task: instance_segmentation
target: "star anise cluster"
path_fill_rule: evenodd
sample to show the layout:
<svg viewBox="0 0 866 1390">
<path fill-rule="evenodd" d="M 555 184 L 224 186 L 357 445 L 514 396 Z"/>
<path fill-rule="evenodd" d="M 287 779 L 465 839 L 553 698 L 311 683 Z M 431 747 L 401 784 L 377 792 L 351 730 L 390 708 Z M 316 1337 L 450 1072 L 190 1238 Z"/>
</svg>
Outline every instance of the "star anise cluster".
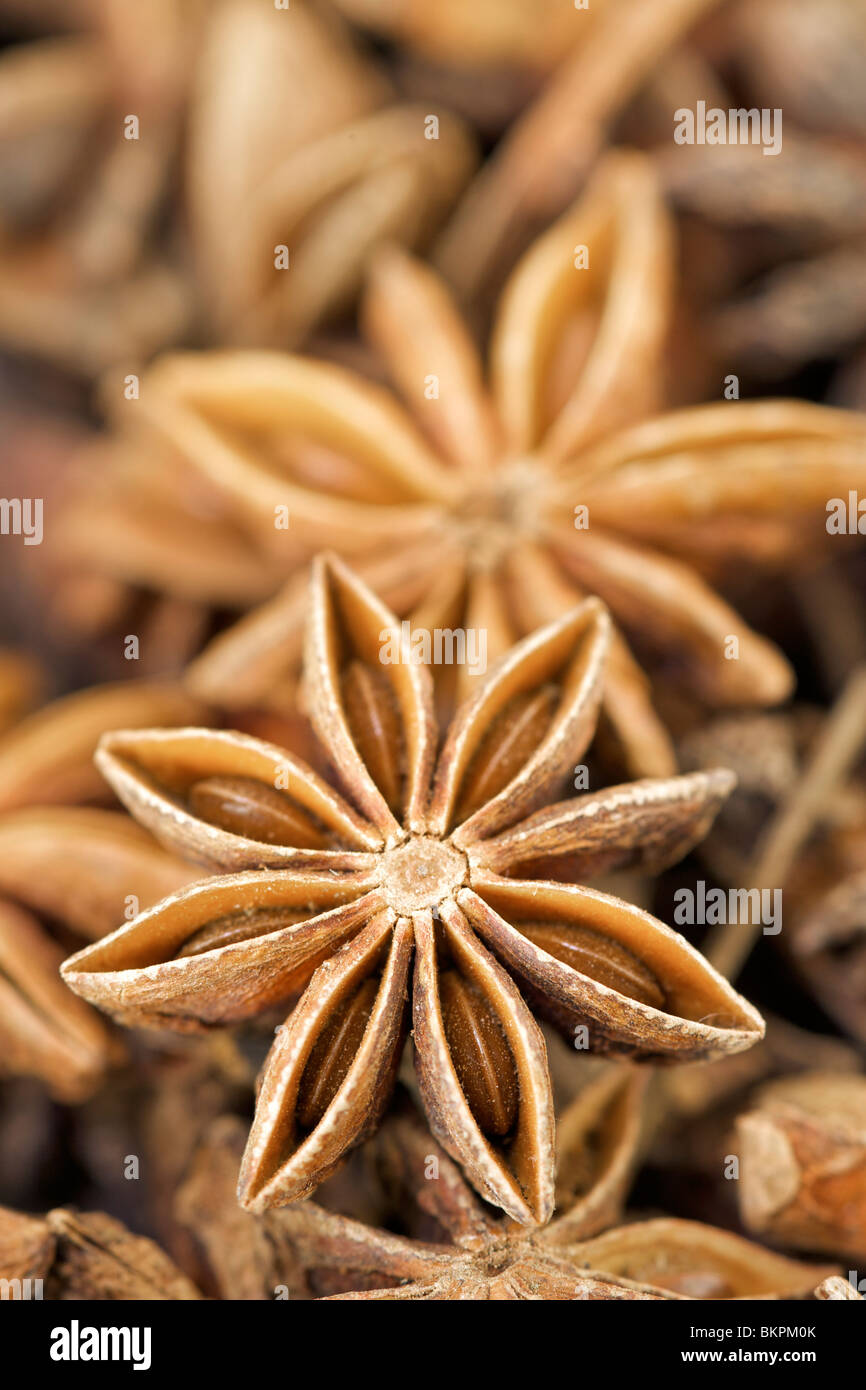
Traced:
<svg viewBox="0 0 866 1390">
<path fill-rule="evenodd" d="M 865 0 L 34 0 L 0 0 L 0 1237 L 0 1299 L 199 1302 L 198 1319 L 232 1301 L 595 1301 L 675 1304 L 700 1332 L 703 1301 L 798 1300 L 859 1302 L 866 1287 L 866 303 Z M 99 1355 L 101 1329 L 75 1322 L 75 1356 Z"/>
<path fill-rule="evenodd" d="M 565 863 L 569 880 L 636 863 L 656 868 L 681 856 L 703 833 L 732 784 L 725 770 L 641 782 L 560 800 L 592 737 L 603 687 L 610 622 L 593 599 L 514 646 L 466 700 L 441 738 L 436 729 L 430 672 L 414 660 L 396 619 L 338 560 L 317 560 L 310 594 L 305 673 L 308 706 L 328 771 L 324 777 L 285 750 L 238 733 L 203 730 L 118 731 L 102 740 L 98 763 L 122 800 L 158 840 L 222 873 L 174 896 L 66 962 L 63 976 L 72 989 L 125 1023 L 193 1029 L 238 1022 L 301 996 L 276 1038 L 262 1079 L 241 1181 L 241 1199 L 256 1210 L 308 1193 L 377 1122 L 399 1066 L 411 994 L 414 1049 L 419 1081 L 430 1123 L 482 1193 L 519 1221 L 547 1220 L 553 1203 L 553 1112 L 544 1044 L 528 1003 L 592 1050 L 660 1060 L 687 1060 L 749 1047 L 764 1031 L 760 1016 L 680 937 L 649 915 L 606 893 L 550 878 Z M 396 643 L 394 663 L 381 660 L 390 642 Z"/>
<path fill-rule="evenodd" d="M 540 237 L 515 268 L 500 301 L 492 332 L 487 380 L 474 342 L 446 286 L 429 267 L 391 247 L 372 260 L 361 310 L 366 335 L 403 401 L 357 371 L 308 357 L 254 353 L 177 356 L 158 363 L 142 383 L 148 483 L 165 493 L 161 472 L 180 469 L 191 498 L 211 509 L 207 525 L 175 526 L 158 545 L 141 534 L 142 469 L 121 465 L 104 507 L 89 492 L 65 519 L 67 562 L 86 565 L 98 530 L 114 522 L 121 545 L 106 559 L 114 579 L 171 587 L 178 599 L 221 602 L 230 565 L 244 583 L 251 545 L 265 557 L 258 584 L 291 575 L 281 594 L 213 643 L 190 671 L 194 689 L 215 704 L 284 706 L 301 650 L 308 557 L 323 545 L 348 556 L 391 607 L 415 628 L 484 630 L 489 659 L 503 654 L 515 639 L 570 609 L 583 594 L 600 595 L 620 624 L 608 667 L 604 712 L 626 770 L 654 776 L 675 770 L 670 740 L 654 706 L 652 685 L 682 688 L 711 706 L 775 704 L 791 691 L 792 673 L 780 652 L 737 614 L 712 585 L 737 565 L 771 571 L 827 550 L 826 500 L 863 484 L 864 417 L 795 401 L 721 402 L 661 414 L 673 268 L 671 228 L 650 162 L 631 153 L 607 159 L 584 196 Z M 451 712 L 473 677 L 467 664 L 436 667 L 441 710 Z M 172 557 L 185 543 L 200 547 L 199 563 Z"/>
</svg>

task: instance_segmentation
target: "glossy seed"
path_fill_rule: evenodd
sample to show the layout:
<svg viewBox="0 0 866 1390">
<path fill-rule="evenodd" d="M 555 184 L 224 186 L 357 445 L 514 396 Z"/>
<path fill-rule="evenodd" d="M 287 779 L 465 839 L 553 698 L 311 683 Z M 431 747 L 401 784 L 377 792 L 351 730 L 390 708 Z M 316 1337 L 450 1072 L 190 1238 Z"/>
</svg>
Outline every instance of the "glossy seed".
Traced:
<svg viewBox="0 0 866 1390">
<path fill-rule="evenodd" d="M 281 908 L 261 908 L 229 914 L 215 919 L 196 930 L 176 953 L 176 959 L 202 954 L 207 951 L 278 931 L 305 919 L 309 914 Z"/>
<path fill-rule="evenodd" d="M 558 693 L 552 686 L 541 690 L 516 696 L 499 715 L 482 741 L 469 769 L 461 790 L 456 818 L 462 822 L 498 794 L 518 773 L 540 744 L 549 727 L 558 699 Z"/>
<path fill-rule="evenodd" d="M 355 1057 L 374 1005 L 379 985 L 378 975 L 363 981 L 358 990 L 337 1008 L 320 1034 L 312 1050 L 300 1083 L 297 1102 L 298 1123 L 305 1129 L 313 1129 L 321 1120 L 343 1082 Z"/>
<path fill-rule="evenodd" d="M 341 695 L 346 717 L 353 740 L 366 767 L 392 811 L 398 814 L 401 808 L 403 749 L 400 723 L 394 693 L 384 672 L 354 660 L 346 667 L 341 679 Z"/>
<path fill-rule="evenodd" d="M 452 970 L 446 970 L 440 975 L 439 988 L 444 1029 L 458 1079 L 474 1118 L 485 1135 L 501 1137 L 512 1131 L 517 1115 L 519 1090 L 517 1073 L 511 1051 L 493 1010 L 476 985 Z"/>
<path fill-rule="evenodd" d="M 187 799 L 192 812 L 201 819 L 226 831 L 266 844 L 308 849 L 321 848 L 327 844 L 326 836 L 316 825 L 308 813 L 275 788 L 254 778 L 245 776 L 214 776 L 199 781 L 190 788 Z"/>
<path fill-rule="evenodd" d="M 630 998 L 660 1010 L 665 1009 L 666 997 L 659 980 L 640 959 L 620 943 L 584 926 L 557 922 L 519 923 L 519 930 L 536 945 L 576 971 Z"/>
</svg>

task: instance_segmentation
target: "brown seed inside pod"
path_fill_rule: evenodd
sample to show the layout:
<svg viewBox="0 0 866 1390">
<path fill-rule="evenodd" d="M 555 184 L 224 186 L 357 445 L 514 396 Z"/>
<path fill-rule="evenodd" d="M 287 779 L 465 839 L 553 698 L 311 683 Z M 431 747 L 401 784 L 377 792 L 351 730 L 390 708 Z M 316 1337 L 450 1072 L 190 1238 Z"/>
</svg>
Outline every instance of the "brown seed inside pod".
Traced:
<svg viewBox="0 0 866 1390">
<path fill-rule="evenodd" d="M 495 1013 L 477 986 L 449 968 L 440 975 L 439 990 L 444 1029 L 459 1082 L 474 1117 L 484 1135 L 503 1137 L 512 1130 L 517 1116 L 519 1092 L 518 1078 L 512 1054 Z"/>
<path fill-rule="evenodd" d="M 296 1111 L 299 1124 L 310 1131 L 320 1122 L 344 1080 L 356 1054 L 374 1006 L 379 986 L 379 979 L 377 975 L 365 979 L 354 993 L 337 1008 L 316 1040 L 300 1082 Z"/>
<path fill-rule="evenodd" d="M 309 849 L 325 847 L 328 842 L 326 836 L 309 814 L 280 791 L 252 777 L 240 776 L 213 776 L 194 783 L 188 793 L 188 803 L 193 813 L 206 822 L 229 832 L 266 844 Z"/>
<path fill-rule="evenodd" d="M 305 919 L 310 914 L 283 908 L 263 908 L 229 914 L 215 919 L 196 930 L 176 953 L 176 959 L 202 954 L 210 950 L 278 931 Z"/>
<path fill-rule="evenodd" d="M 521 922 L 518 928 L 530 941 L 576 971 L 630 998 L 660 1010 L 665 1010 L 666 998 L 662 985 L 650 969 L 626 947 L 585 926 L 559 922 Z"/>
<path fill-rule="evenodd" d="M 395 697 L 389 681 L 383 672 L 358 661 L 353 661 L 344 670 L 341 680 L 341 696 L 349 729 L 362 760 L 392 811 L 397 814 L 401 811 L 404 756 L 403 740 Z"/>
<path fill-rule="evenodd" d="M 456 817 L 459 822 L 466 819 L 500 792 L 517 774 L 541 742 L 548 729 L 559 698 L 558 691 L 552 686 L 542 690 L 516 696 L 499 715 L 484 738 L 470 766 L 461 791 Z"/>
</svg>

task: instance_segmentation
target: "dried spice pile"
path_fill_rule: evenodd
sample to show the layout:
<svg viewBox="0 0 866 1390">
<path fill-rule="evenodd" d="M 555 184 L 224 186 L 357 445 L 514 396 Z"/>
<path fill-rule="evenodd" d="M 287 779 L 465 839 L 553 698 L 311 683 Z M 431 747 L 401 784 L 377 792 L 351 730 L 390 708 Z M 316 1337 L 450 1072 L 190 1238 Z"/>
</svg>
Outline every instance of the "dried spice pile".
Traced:
<svg viewBox="0 0 866 1390">
<path fill-rule="evenodd" d="M 109 1300 L 859 1300 L 866 1280 L 866 0 L 618 0 L 421 4 L 418 0 L 0 1 L 0 1119 L 0 1282 L 6 1298 Z"/>
</svg>

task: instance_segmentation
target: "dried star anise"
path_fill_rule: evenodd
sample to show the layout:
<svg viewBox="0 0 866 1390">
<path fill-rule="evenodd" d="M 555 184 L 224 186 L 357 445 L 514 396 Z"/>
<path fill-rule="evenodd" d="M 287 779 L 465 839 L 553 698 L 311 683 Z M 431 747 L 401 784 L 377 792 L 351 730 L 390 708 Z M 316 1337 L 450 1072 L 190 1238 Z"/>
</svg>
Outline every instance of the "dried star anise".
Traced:
<svg viewBox="0 0 866 1390">
<path fill-rule="evenodd" d="M 63 14 L 63 27 L 76 30 L 5 47 L 0 65 L 0 340 L 15 351 L 47 358 L 76 373 L 94 374 L 132 354 L 146 355 L 182 339 L 192 320 L 193 297 L 160 231 L 179 139 L 186 71 L 201 9 L 197 0 L 161 0 L 131 10 L 122 0 L 100 0 L 77 14 Z M 129 119 L 139 124 L 133 135 Z"/>
<path fill-rule="evenodd" d="M 742 1176 L 738 1187 L 743 1218 L 749 1230 L 790 1247 L 862 1259 L 866 1258 L 866 1079 L 861 1075 L 812 1072 L 770 1083 L 757 1094 L 750 1109 L 740 1117 L 737 1128 Z"/>
<path fill-rule="evenodd" d="M 584 199 L 541 237 L 518 266 L 503 295 L 492 339 L 489 392 L 473 342 L 435 274 L 396 249 L 377 258 L 363 310 L 368 329 L 427 437 L 380 386 L 334 365 L 286 355 L 228 354 L 172 357 L 154 366 L 141 399 L 151 421 L 179 451 L 193 477 L 231 505 L 266 554 L 294 574 L 283 594 L 215 643 L 191 669 L 193 689 L 236 707 L 265 702 L 297 666 L 305 604 L 305 556 L 324 544 L 354 558 L 369 583 L 414 629 L 484 629 L 491 658 L 500 654 L 519 636 L 565 612 L 588 591 L 604 599 L 652 672 L 661 671 L 714 706 L 775 703 L 789 692 L 793 674 L 779 651 L 750 628 L 699 574 L 733 561 L 774 563 L 826 543 L 826 498 L 864 478 L 862 416 L 797 402 L 729 402 L 679 411 L 633 425 L 657 406 L 667 324 L 671 251 L 667 219 L 650 165 L 637 155 L 617 154 L 599 172 Z M 604 709 L 631 775 L 664 775 L 676 769 L 669 738 L 652 706 L 645 678 L 620 635 L 608 666 Z M 466 693 L 472 679 L 466 668 L 438 668 L 442 709 Z M 281 509 L 292 517 L 288 532 L 274 528 Z M 590 266 L 575 268 L 580 247 L 589 248 Z M 726 644 L 736 639 L 738 659 L 726 659 Z"/>
<path fill-rule="evenodd" d="M 296 0 L 288 14 L 254 0 L 155 0 L 131 11 L 125 0 L 97 0 L 80 15 L 64 17 L 77 31 L 6 47 L 0 59 L 0 340 L 19 352 L 48 357 L 75 373 L 94 374 L 190 338 L 204 319 L 219 341 L 296 343 L 325 317 L 351 304 L 369 248 L 384 236 L 415 244 L 432 234 L 476 164 L 472 140 L 462 123 L 440 109 L 435 139 L 425 137 L 426 108 L 394 101 L 382 68 L 355 51 L 335 14 Z M 181 199 L 170 197 L 180 178 L 192 242 L 188 252 L 181 228 Z"/>
<path fill-rule="evenodd" d="M 514 647 L 464 703 L 438 750 L 429 670 L 415 662 L 395 617 L 335 558 L 313 566 L 305 674 L 310 715 L 334 775 L 326 780 L 286 751 L 241 734 L 206 730 L 117 732 L 103 740 L 98 763 L 122 800 L 159 839 L 230 876 L 205 879 L 68 960 L 63 976 L 75 991 L 125 1023 L 195 1030 L 249 1018 L 306 992 L 276 1039 L 263 1078 L 241 1180 L 241 1200 L 255 1210 L 292 1200 L 313 1189 L 373 1127 L 387 1101 L 405 1037 L 407 988 L 412 980 L 414 1044 L 421 1089 L 435 1131 L 484 1195 L 522 1222 L 545 1220 L 553 1207 L 552 1110 L 544 1041 L 520 990 L 569 1034 L 584 1026 L 589 1049 L 666 1060 L 692 1059 L 750 1047 L 764 1032 L 760 1016 L 683 939 L 648 914 L 603 892 L 519 875 L 538 861 L 590 875 L 631 862 L 652 868 L 680 857 L 705 831 L 732 784 L 724 770 L 644 782 L 558 801 L 595 729 L 610 627 L 603 606 L 591 599 Z M 395 641 L 400 656 L 390 665 L 381 655 Z"/>
<path fill-rule="evenodd" d="M 118 1221 L 102 1212 L 79 1213 L 59 1207 L 38 1218 L 0 1207 L 0 1279 L 10 1282 L 13 1297 L 44 1297 L 55 1300 L 102 1300 L 106 1301 L 151 1300 L 200 1300 L 200 1292 L 152 1240 L 132 1234 Z M 42 1281 L 42 1293 L 34 1293 L 34 1281 Z"/>
<path fill-rule="evenodd" d="M 224 1300 L 264 1300 L 280 1295 L 293 1298 L 309 1297 L 307 1279 L 280 1211 L 267 1212 L 255 1217 L 238 1206 L 235 1195 L 238 1172 L 246 1138 L 244 1123 L 234 1116 L 222 1115 L 206 1128 L 183 1181 L 174 1194 L 174 1218 L 188 1233 L 205 1260 L 208 1277 Z"/>
<path fill-rule="evenodd" d="M 833 1276 L 824 1280 L 815 1290 L 815 1299 L 833 1301 L 862 1300 L 862 1296 L 849 1281 L 839 1276 Z"/>
<path fill-rule="evenodd" d="M 464 125 L 439 108 L 435 139 L 424 133 L 428 107 L 394 101 L 384 72 L 356 49 L 334 13 L 296 0 L 288 14 L 254 0 L 231 0 L 213 8 L 192 83 L 187 183 L 197 267 L 202 282 L 203 308 L 219 341 L 261 345 L 296 345 L 322 321 L 352 305 L 370 249 L 385 238 L 414 245 L 430 237 L 475 167 L 474 145 Z M 279 265 L 281 246 L 291 259 Z"/>
<path fill-rule="evenodd" d="M 451 284 L 467 299 L 478 299 L 496 285 L 535 231 L 558 214 L 578 192 L 605 142 L 615 118 L 668 52 L 719 0 L 657 0 L 650 6 L 642 0 L 609 0 L 575 16 L 575 40 L 562 48 L 563 58 L 535 100 L 518 116 L 466 192 L 436 246 L 436 260 Z"/>
<path fill-rule="evenodd" d="M 290 1246 L 315 1290 L 349 1300 L 645 1300 L 803 1296 L 833 1271 L 784 1258 L 732 1234 L 700 1223 L 667 1218 L 620 1226 L 600 1235 L 593 1234 L 616 1217 L 635 1155 L 640 1081 L 627 1073 L 603 1079 L 563 1115 L 559 1141 L 558 1213 L 544 1229 L 530 1233 L 484 1210 L 456 1168 L 410 1112 L 393 1115 L 375 1141 L 384 1184 L 409 1199 L 409 1221 L 425 1228 L 424 1239 L 397 1235 L 329 1211 L 309 1200 L 258 1219 Z M 580 1169 L 584 1180 L 576 1185 L 566 1176 Z M 213 1134 L 210 1147 L 227 1136 Z"/>
<path fill-rule="evenodd" d="M 143 907 L 190 882 L 191 871 L 118 812 L 60 803 L 104 799 L 105 787 L 94 774 L 92 755 L 101 734 L 118 722 L 164 719 L 181 724 L 201 713 L 201 707 L 182 692 L 165 686 L 132 683 L 92 689 L 52 702 L 7 730 L 0 745 L 0 1074 L 36 1075 L 63 1101 L 81 1101 L 101 1079 L 108 1064 L 122 1052 L 98 1016 L 71 993 L 58 977 L 58 968 L 74 941 L 94 939 L 113 928 L 131 901 Z"/>
</svg>

